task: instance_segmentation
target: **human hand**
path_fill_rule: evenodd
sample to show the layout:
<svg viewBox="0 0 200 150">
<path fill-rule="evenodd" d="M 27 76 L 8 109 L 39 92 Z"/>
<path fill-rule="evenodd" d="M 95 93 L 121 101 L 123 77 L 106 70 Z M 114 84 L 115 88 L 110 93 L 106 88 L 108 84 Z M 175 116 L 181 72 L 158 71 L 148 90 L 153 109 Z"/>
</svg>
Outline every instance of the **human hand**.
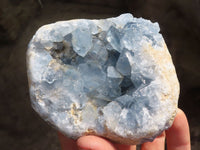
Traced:
<svg viewBox="0 0 200 150">
<path fill-rule="evenodd" d="M 174 120 L 173 124 L 168 130 L 164 131 L 161 135 L 156 138 L 155 138 L 153 142 L 147 142 L 141 145 L 141 150 L 164 150 L 165 148 L 165 137 L 166 139 L 167 145 L 167 149 L 170 150 L 189 150 L 191 149 L 190 144 L 190 138 L 189 127 L 187 119 L 183 111 L 179 109 L 178 108 L 178 112 Z M 136 150 L 136 146 L 135 145 L 129 146 L 131 145 L 124 145 L 115 143 L 101 137 L 94 136 L 92 135 L 80 137 L 77 141 L 72 140 L 67 138 L 63 135 L 60 133 L 58 133 L 62 149 L 63 150 Z"/>
</svg>

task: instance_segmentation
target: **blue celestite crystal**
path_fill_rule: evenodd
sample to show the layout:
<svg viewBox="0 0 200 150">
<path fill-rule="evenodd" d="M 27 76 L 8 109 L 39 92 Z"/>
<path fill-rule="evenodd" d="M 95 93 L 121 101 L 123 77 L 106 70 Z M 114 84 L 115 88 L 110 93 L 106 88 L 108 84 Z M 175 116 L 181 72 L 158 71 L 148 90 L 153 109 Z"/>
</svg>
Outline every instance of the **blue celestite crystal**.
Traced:
<svg viewBox="0 0 200 150">
<path fill-rule="evenodd" d="M 160 29 L 158 24 L 142 18 L 135 18 L 130 14 L 123 14 L 118 17 L 98 20 L 79 19 L 75 20 L 57 22 L 53 24 L 46 25 L 40 28 L 33 37 L 29 44 L 27 55 L 27 64 L 32 106 L 44 120 L 49 122 L 64 134 L 69 137 L 75 139 L 83 135 L 92 134 L 102 136 L 121 143 L 128 144 L 137 144 L 152 140 L 164 130 L 170 127 L 176 114 L 179 91 L 179 85 L 173 64 L 162 35 L 159 33 Z"/>
</svg>

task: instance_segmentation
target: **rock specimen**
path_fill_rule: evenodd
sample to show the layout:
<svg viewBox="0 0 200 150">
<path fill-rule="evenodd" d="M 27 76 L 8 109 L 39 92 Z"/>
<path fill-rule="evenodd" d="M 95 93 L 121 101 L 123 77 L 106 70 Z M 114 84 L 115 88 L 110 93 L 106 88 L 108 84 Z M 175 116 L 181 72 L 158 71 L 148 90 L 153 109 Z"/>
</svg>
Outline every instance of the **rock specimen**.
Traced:
<svg viewBox="0 0 200 150">
<path fill-rule="evenodd" d="M 159 32 L 159 24 L 140 18 L 135 18 L 130 14 L 123 14 L 118 17 L 99 20 L 92 20 L 82 19 L 58 22 L 41 27 L 36 33 L 29 44 L 27 55 L 28 76 L 29 80 L 31 101 L 33 107 L 45 121 L 49 122 L 64 134 L 69 137 L 75 139 L 81 136 L 90 134 L 102 136 L 124 144 L 137 144 L 152 140 L 164 130 L 170 127 L 176 114 L 179 91 L 179 85 L 174 67 L 168 50 L 162 36 Z"/>
</svg>

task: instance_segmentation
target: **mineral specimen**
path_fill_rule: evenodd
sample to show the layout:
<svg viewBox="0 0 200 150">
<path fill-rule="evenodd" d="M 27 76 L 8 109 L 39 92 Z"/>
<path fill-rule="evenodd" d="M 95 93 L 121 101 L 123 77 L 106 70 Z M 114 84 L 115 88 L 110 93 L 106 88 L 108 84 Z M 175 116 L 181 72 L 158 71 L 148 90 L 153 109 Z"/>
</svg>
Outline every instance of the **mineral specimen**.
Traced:
<svg viewBox="0 0 200 150">
<path fill-rule="evenodd" d="M 179 91 L 179 85 L 172 60 L 162 36 L 159 32 L 159 24 L 140 18 L 135 18 L 130 14 L 123 14 L 118 17 L 99 20 L 93 20 L 81 19 L 66 21 L 62 21 L 47 25 L 40 28 L 33 37 L 29 44 L 27 55 L 27 65 L 31 99 L 32 105 L 35 110 L 43 119 L 51 124 L 67 136 L 71 138 L 76 139 L 81 136 L 90 134 L 102 136 L 124 144 L 137 144 L 152 140 L 164 130 L 170 127 L 176 114 Z"/>
</svg>

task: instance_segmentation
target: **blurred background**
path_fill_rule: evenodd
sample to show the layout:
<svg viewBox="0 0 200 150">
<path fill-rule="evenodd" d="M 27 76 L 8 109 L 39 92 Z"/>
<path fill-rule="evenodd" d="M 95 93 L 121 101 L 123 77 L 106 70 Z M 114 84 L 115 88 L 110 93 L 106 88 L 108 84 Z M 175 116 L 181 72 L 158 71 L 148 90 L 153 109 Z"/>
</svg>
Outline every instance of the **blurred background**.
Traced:
<svg viewBox="0 0 200 150">
<path fill-rule="evenodd" d="M 184 110 L 188 118 L 190 127 L 192 150 L 198 150 L 200 146 L 200 0 L 123 0 L 1 0 L 0 3 L 0 149 L 5 150 L 59 150 L 60 147 L 56 131 L 49 126 L 35 113 L 31 107 L 29 96 L 26 68 L 26 52 L 28 43 L 38 28 L 42 25 L 62 20 L 67 20 L 75 18 L 104 18 L 116 16 L 122 13 L 130 12 L 136 17 L 142 17 L 160 23 L 161 31 L 163 35 L 173 59 L 181 86 L 181 92 L 179 102 L 179 107 Z"/>
</svg>

